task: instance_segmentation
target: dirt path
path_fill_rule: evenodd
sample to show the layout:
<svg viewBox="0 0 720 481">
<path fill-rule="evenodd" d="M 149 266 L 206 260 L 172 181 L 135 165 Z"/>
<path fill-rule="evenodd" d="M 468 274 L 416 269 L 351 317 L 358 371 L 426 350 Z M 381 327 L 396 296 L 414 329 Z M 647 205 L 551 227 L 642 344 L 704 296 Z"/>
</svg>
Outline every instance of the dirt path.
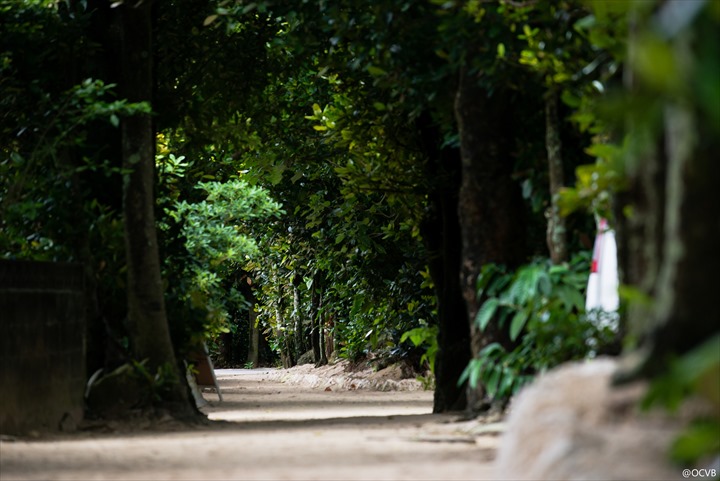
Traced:
<svg viewBox="0 0 720 481">
<path fill-rule="evenodd" d="M 450 480 L 493 479 L 491 462 L 494 457 L 497 438 L 494 434 L 479 434 L 478 423 L 453 422 L 453 415 L 431 415 L 432 391 L 399 391 L 381 392 L 362 389 L 325 388 L 278 382 L 278 372 L 259 370 L 217 371 L 225 401 L 218 403 L 215 393 L 204 394 L 212 404 L 204 409 L 212 420 L 229 421 L 202 428 L 132 433 L 86 434 L 32 441 L 0 440 L 0 480 L 25 479 L 209 480 L 274 479 Z"/>
</svg>

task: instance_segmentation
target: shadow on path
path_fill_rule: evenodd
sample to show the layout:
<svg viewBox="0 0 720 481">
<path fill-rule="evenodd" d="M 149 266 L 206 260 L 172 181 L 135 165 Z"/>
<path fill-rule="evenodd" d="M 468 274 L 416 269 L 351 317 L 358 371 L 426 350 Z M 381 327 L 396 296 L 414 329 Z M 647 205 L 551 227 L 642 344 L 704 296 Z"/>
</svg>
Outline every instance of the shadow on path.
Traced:
<svg viewBox="0 0 720 481">
<path fill-rule="evenodd" d="M 143 480 L 260 480 L 289 479 L 346 480 L 400 480 L 407 479 L 468 480 L 493 479 L 491 462 L 495 455 L 494 444 L 480 445 L 450 422 L 458 416 L 432 414 L 432 392 L 327 391 L 283 384 L 265 379 L 262 372 L 217 376 L 226 402 L 216 403 L 214 393 L 207 394 L 210 405 L 204 409 L 213 421 L 203 426 L 178 426 L 171 423 L 166 430 L 127 433 L 95 434 L 30 442 L 0 442 L 0 476 L 2 480 L 56 479 Z"/>
</svg>

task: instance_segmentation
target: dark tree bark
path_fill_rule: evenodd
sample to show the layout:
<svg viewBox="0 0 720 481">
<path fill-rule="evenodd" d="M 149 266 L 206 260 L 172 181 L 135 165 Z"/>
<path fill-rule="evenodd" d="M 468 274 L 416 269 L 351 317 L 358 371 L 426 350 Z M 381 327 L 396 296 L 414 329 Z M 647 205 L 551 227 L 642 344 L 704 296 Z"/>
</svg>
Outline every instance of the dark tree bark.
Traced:
<svg viewBox="0 0 720 481">
<path fill-rule="evenodd" d="M 425 151 L 428 158 L 427 176 L 431 184 L 428 213 L 422 223 L 422 234 L 428 254 L 428 265 L 435 289 L 438 321 L 438 351 L 435 362 L 435 386 L 433 412 L 442 412 L 464 410 L 467 404 L 466 389 L 457 385 L 457 381 L 471 358 L 470 345 L 470 327 L 460 284 L 461 236 L 458 214 L 458 198 L 460 186 L 460 156 L 457 149 L 446 148 L 440 149 L 442 134 L 426 114 L 419 122 L 421 140 L 425 141 Z"/>
<path fill-rule="evenodd" d="M 112 334 L 120 323 L 119 319 L 124 317 L 124 302 L 116 301 L 121 308 L 103 300 L 102 283 L 98 281 L 102 263 L 101 254 L 91 249 L 89 225 L 83 221 L 74 227 L 80 235 L 73 244 L 78 246 L 77 255 L 85 270 L 85 280 L 87 315 L 86 344 L 87 348 L 86 363 L 88 378 L 99 369 L 112 369 L 126 361 L 126 353 L 117 347 L 117 342 Z M 78 84 L 84 78 L 100 78 L 107 84 L 116 84 L 120 82 L 119 62 L 121 37 L 117 13 L 107 2 L 88 0 L 86 9 L 92 14 L 84 32 L 90 42 L 97 46 L 92 55 L 77 59 L 72 84 Z M 73 174 L 73 189 L 83 198 L 93 198 L 119 215 L 122 203 L 122 187 L 118 176 L 110 176 L 96 172 L 87 171 Z M 84 145 L 74 150 L 77 159 L 98 155 L 109 160 L 111 165 L 118 167 L 122 165 L 121 139 L 118 130 L 105 121 L 93 123 Z M 70 11 L 75 11 L 79 2 L 73 1 L 70 6 Z M 80 189 L 89 189 L 84 194 L 80 194 Z"/>
<path fill-rule="evenodd" d="M 561 148 L 560 127 L 558 116 L 558 98 L 557 91 L 552 88 L 547 92 L 545 100 L 546 136 L 546 146 L 548 165 L 550 197 L 550 206 L 547 213 L 547 245 L 553 264 L 559 264 L 566 261 L 568 256 L 567 241 L 567 230 L 565 218 L 561 216 L 558 201 L 559 192 L 564 185 L 563 164 Z"/>
<path fill-rule="evenodd" d="M 185 415 L 193 413 L 184 380 L 178 368 L 170 336 L 165 307 L 154 213 L 154 133 L 150 114 L 138 114 L 124 119 L 122 126 L 122 145 L 123 167 L 126 171 L 123 182 L 123 209 L 127 266 L 128 324 L 134 356 L 139 360 L 147 360 L 149 369 L 154 371 L 161 367 L 171 370 L 179 381 L 170 392 L 167 406 L 177 414 Z M 121 59 L 123 96 L 131 102 L 151 101 L 153 84 L 152 59 L 151 2 L 145 1 L 134 6 L 122 5 L 122 47 Z"/>
<path fill-rule="evenodd" d="M 517 133 L 512 123 L 513 99 L 510 92 L 499 87 L 491 93 L 480 86 L 478 79 L 462 70 L 455 102 L 455 112 L 460 137 L 462 168 L 462 181 L 459 198 L 459 213 L 462 241 L 461 286 L 471 327 L 471 352 L 474 357 L 489 343 L 498 342 L 507 347 L 511 347 L 507 329 L 492 321 L 483 332 L 479 330 L 474 322 L 481 300 L 476 297 L 476 279 L 483 265 L 489 262 L 506 265 L 513 269 L 526 260 L 525 229 L 525 211 L 520 187 L 512 178 L 514 163 L 512 155 L 512 141 Z M 481 390 L 468 390 L 468 408 L 472 410 L 479 409 L 484 394 Z"/>
</svg>

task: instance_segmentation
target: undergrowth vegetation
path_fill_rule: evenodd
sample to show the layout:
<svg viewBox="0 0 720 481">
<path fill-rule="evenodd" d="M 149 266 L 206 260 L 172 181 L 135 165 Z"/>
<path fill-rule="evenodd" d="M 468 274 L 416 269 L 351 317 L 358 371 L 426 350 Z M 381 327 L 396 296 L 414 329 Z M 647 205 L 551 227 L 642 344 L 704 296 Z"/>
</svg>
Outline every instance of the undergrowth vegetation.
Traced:
<svg viewBox="0 0 720 481">
<path fill-rule="evenodd" d="M 617 328 L 594 320 L 586 314 L 584 293 L 589 270 L 589 255 L 581 252 L 570 261 L 556 266 L 548 259 L 540 258 L 513 271 L 494 264 L 485 264 L 477 281 L 477 296 L 483 300 L 475 320 L 477 327 L 484 331 L 492 319 L 497 318 L 500 326 L 507 327 L 514 349 L 507 349 L 499 343 L 491 343 L 482 348 L 477 358 L 472 360 L 461 376 L 459 383 L 468 381 L 472 387 L 482 383 L 492 399 L 507 399 L 539 373 L 567 361 L 594 357 L 610 347 L 616 340 Z"/>
</svg>

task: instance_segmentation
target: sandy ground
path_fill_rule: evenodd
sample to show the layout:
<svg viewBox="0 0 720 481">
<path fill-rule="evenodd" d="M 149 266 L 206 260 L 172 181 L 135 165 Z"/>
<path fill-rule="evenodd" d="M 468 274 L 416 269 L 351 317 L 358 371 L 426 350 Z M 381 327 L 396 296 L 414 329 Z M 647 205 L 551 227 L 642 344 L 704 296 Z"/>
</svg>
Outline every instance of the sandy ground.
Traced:
<svg viewBox="0 0 720 481">
<path fill-rule="evenodd" d="M 221 404 L 214 392 L 203 393 L 210 405 L 203 409 L 215 423 L 204 427 L 181 428 L 168 423 L 168 428 L 129 432 L 96 433 L 90 432 L 34 440 L 5 438 L 0 441 L 0 480 L 56 479 L 61 480 L 298 480 L 470 480 L 493 479 L 492 462 L 495 456 L 499 424 L 459 421 L 455 415 L 431 415 L 432 392 L 419 390 L 377 391 L 358 386 L 358 381 L 343 379 L 321 383 L 305 368 L 290 372 L 263 369 L 243 370 L 218 370 L 217 374 L 224 398 Z"/>
</svg>

